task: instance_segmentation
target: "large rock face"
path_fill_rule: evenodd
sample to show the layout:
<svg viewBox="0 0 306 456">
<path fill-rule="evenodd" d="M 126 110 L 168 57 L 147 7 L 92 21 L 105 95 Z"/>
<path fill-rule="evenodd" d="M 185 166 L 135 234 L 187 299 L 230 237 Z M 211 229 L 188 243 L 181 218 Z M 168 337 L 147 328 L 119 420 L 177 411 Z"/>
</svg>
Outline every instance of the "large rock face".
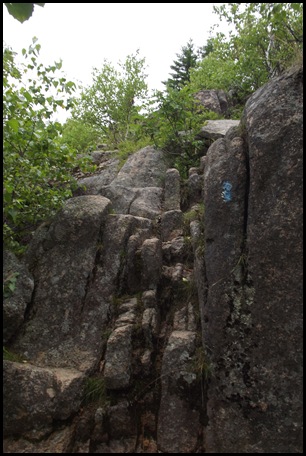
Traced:
<svg viewBox="0 0 306 456">
<path fill-rule="evenodd" d="M 213 371 L 208 389 L 208 402 L 207 407 L 208 425 L 205 431 L 206 453 L 302 452 L 301 434 L 302 422 L 302 185 L 302 71 L 295 70 L 265 85 L 248 100 L 243 117 L 240 132 L 230 131 L 225 138 L 215 142 L 208 151 L 205 172 L 205 245 L 206 295 L 203 320 L 205 345 L 211 359 Z"/>
<path fill-rule="evenodd" d="M 16 349 L 22 352 L 26 359 L 41 366 L 72 367 L 82 370 L 90 369 L 96 361 L 96 342 L 90 343 L 89 339 L 95 338 L 94 334 L 107 319 L 108 304 L 101 295 L 99 312 L 93 313 L 88 302 L 88 288 L 96 273 L 98 248 L 101 241 L 101 232 L 110 208 L 110 201 L 101 196 L 80 196 L 69 200 L 53 221 L 50 226 L 43 226 L 38 230 L 26 257 L 27 263 L 32 272 L 36 282 L 33 300 L 29 309 L 29 317 L 25 324 L 22 332 L 14 343 Z M 86 338 L 87 344 L 83 345 Z"/>
<path fill-rule="evenodd" d="M 217 136 L 209 136 L 211 145 L 199 168 L 190 168 L 188 180 L 182 182 L 177 169 L 167 169 L 164 153 L 149 146 L 131 155 L 119 172 L 114 153 L 96 151 L 93 158 L 98 165 L 96 175 L 80 178 L 80 188 L 51 222 L 40 227 L 36 232 L 25 257 L 21 261 L 5 253 L 5 286 L 13 284 L 4 305 L 6 360 L 4 364 L 4 452 L 103 453 L 301 453 L 302 389 L 301 277 L 302 273 L 302 135 L 302 87 L 300 70 L 293 70 L 261 88 L 248 101 L 240 124 L 215 124 Z"/>
</svg>

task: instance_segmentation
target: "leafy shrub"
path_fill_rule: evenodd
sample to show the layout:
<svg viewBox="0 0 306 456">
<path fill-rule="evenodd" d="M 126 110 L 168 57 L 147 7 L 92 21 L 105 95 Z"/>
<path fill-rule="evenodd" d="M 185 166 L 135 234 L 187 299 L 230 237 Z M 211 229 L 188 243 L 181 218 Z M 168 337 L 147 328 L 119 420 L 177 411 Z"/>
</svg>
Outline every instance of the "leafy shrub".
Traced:
<svg viewBox="0 0 306 456">
<path fill-rule="evenodd" d="M 16 286 L 16 282 L 19 275 L 19 273 L 17 272 L 11 272 L 4 278 L 3 287 L 3 294 L 4 298 L 7 298 L 11 297 L 15 290 Z"/>
<path fill-rule="evenodd" d="M 72 190 L 76 185 L 76 181 L 72 175 L 72 170 L 79 166 L 84 169 L 89 166 L 86 160 L 76 158 L 76 151 L 61 142 L 60 137 L 62 130 L 61 124 L 51 119 L 58 108 L 69 109 L 72 105 L 71 99 L 67 98 L 75 88 L 75 84 L 60 74 L 55 76 L 61 68 L 61 61 L 47 67 L 37 61 L 40 48 L 37 39 L 33 37 L 33 42 L 27 51 L 23 48 L 22 52 L 25 62 L 18 66 L 15 61 L 16 53 L 9 48 L 4 48 L 3 59 L 3 132 L 4 175 L 4 245 L 18 254 L 23 252 L 28 241 L 31 231 L 36 228 L 38 223 L 53 215 L 62 205 L 65 200 L 72 196 Z"/>
<path fill-rule="evenodd" d="M 197 166 L 200 158 L 206 148 L 205 141 L 201 139 L 197 139 L 197 135 L 204 124 L 206 120 L 220 118 L 220 116 L 205 109 L 195 97 L 187 84 L 179 91 L 169 88 L 166 93 L 156 92 L 155 97 L 156 97 L 155 104 L 158 108 L 147 117 L 145 128 L 146 133 L 153 141 L 156 147 L 163 149 L 167 154 L 170 159 L 170 165 L 178 169 L 183 178 L 188 178 L 188 169 L 192 166 Z"/>
</svg>

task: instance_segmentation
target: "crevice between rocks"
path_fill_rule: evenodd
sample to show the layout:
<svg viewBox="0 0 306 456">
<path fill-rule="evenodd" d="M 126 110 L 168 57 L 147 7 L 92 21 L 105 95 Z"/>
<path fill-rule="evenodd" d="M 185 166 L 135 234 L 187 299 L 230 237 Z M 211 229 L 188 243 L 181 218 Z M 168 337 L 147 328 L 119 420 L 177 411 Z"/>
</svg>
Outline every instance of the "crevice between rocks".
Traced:
<svg viewBox="0 0 306 456">
<path fill-rule="evenodd" d="M 88 275 L 84 289 L 84 295 L 82 299 L 80 309 L 80 313 L 82 314 L 86 303 L 87 297 L 88 294 L 92 283 L 94 283 L 97 271 L 97 268 L 100 262 L 102 246 L 103 232 L 105 224 L 104 220 L 101 222 L 97 241 L 97 247 L 95 255 L 94 263 L 92 269 Z"/>
</svg>

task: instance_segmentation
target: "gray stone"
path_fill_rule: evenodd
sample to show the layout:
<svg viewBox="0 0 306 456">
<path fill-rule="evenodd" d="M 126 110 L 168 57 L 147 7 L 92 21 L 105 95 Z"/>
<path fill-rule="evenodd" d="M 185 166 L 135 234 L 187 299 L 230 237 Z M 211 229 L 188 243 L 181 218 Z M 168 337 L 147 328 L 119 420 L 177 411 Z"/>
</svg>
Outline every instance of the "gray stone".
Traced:
<svg viewBox="0 0 306 456">
<path fill-rule="evenodd" d="M 8 452 L 159 453 L 223 453 L 302 452 L 302 174 L 302 73 L 295 69 L 263 87 L 249 99 L 240 124 L 227 130 L 213 144 L 198 167 L 189 169 L 190 188 L 198 189 L 197 182 L 204 180 L 202 196 L 184 195 L 184 206 L 191 208 L 186 218 L 179 209 L 179 177 L 177 171 L 167 169 L 162 152 L 150 147 L 130 156 L 120 172 L 110 177 L 108 165 L 111 154 L 96 152 L 98 184 L 86 189 L 98 193 L 71 199 L 51 222 L 44 223 L 36 232 L 23 262 L 35 281 L 35 291 L 25 287 L 26 319 L 21 324 L 13 322 L 8 348 L 22 356 L 24 363 L 5 362 L 4 451 Z M 81 404 L 85 378 L 93 373 L 105 378 L 107 399 L 104 403 Z M 196 302 L 192 281 L 196 282 L 203 343 L 200 352 Z M 191 206 L 198 197 L 205 203 L 205 214 L 201 205 Z M 18 307 L 16 321 L 24 312 L 24 307 Z M 200 378 L 204 370 L 207 377 L 204 385 Z M 210 369 L 205 369 L 203 354 Z"/>
<path fill-rule="evenodd" d="M 84 383 L 84 374 L 74 369 L 52 369 L 41 368 L 28 364 L 22 364 L 8 361 L 4 361 L 4 429 L 4 435 L 21 435 L 35 439 L 43 437 L 49 434 L 52 429 L 52 424 L 53 420 L 64 420 L 68 418 L 77 411 L 81 403 Z"/>
<path fill-rule="evenodd" d="M 156 307 L 157 303 L 156 294 L 156 290 L 147 290 L 142 293 L 142 299 L 145 308 L 152 308 Z"/>
<path fill-rule="evenodd" d="M 104 196 L 112 201 L 112 208 L 116 213 L 127 214 L 154 219 L 159 215 L 161 211 L 163 192 L 164 176 L 167 168 L 165 162 L 163 152 L 155 149 L 151 146 L 147 146 L 130 156 L 118 173 L 118 159 L 114 158 L 110 158 L 105 163 L 104 161 L 99 165 L 95 175 L 79 179 L 78 184 L 79 186 L 74 195 L 87 195 L 91 194 L 95 195 L 99 194 Z M 107 152 L 97 152 L 100 158 L 105 156 Z"/>
<path fill-rule="evenodd" d="M 122 303 L 119 307 L 119 311 L 120 315 L 126 312 L 131 312 L 136 311 L 137 307 L 137 298 L 135 297 L 131 297 L 133 298 L 129 298 Z"/>
<path fill-rule="evenodd" d="M 195 96 L 196 99 L 200 101 L 201 105 L 202 105 L 207 109 L 211 111 L 215 112 L 221 115 L 226 115 L 229 108 L 229 102 L 226 93 L 222 90 L 217 90 L 211 89 L 213 90 L 202 90 L 198 92 Z"/>
<path fill-rule="evenodd" d="M 133 420 L 129 408 L 129 404 L 126 400 L 110 407 L 108 411 L 109 420 L 110 434 L 112 439 L 122 439 L 127 437 L 131 437 L 132 435 L 136 435 L 136 424 Z"/>
<path fill-rule="evenodd" d="M 94 151 L 90 154 L 92 162 L 97 165 L 100 164 L 101 161 L 103 157 L 103 152 L 99 151 Z"/>
<path fill-rule="evenodd" d="M 101 193 L 106 197 L 111 200 L 113 209 L 115 213 L 120 214 L 129 214 L 129 210 L 133 201 L 137 198 L 139 193 L 139 188 L 127 187 L 120 185 L 115 185 L 111 184 L 111 185 L 101 188 Z"/>
<path fill-rule="evenodd" d="M 180 236 L 175 238 L 170 241 L 163 242 L 162 249 L 163 253 L 163 257 L 164 263 L 168 264 L 173 263 L 182 262 L 186 260 L 190 252 L 188 247 L 183 236 Z"/>
<path fill-rule="evenodd" d="M 156 187 L 141 188 L 127 187 L 120 185 L 112 185 L 105 187 L 101 191 L 101 193 L 112 201 L 112 208 L 116 213 L 125 214 L 129 214 L 146 218 L 154 219 L 161 213 L 162 199 L 163 192 L 162 188 Z"/>
<path fill-rule="evenodd" d="M 115 328 L 116 328 L 127 325 L 128 324 L 134 324 L 136 320 L 136 312 L 132 310 L 129 310 L 129 311 L 122 313 L 117 319 L 115 323 Z"/>
<path fill-rule="evenodd" d="M 199 168 L 200 172 L 202 172 L 203 173 L 205 168 L 206 160 L 206 156 L 204 156 L 200 158 L 200 164 Z"/>
<path fill-rule="evenodd" d="M 214 372 L 209 383 L 207 408 L 208 424 L 205 430 L 205 451 L 209 453 L 302 453 L 302 397 L 303 385 L 302 362 L 302 195 L 302 131 L 303 123 L 302 108 L 303 92 L 302 69 L 296 68 L 269 82 L 253 94 L 247 102 L 241 122 L 245 146 L 241 138 L 226 137 L 215 142 L 208 151 L 205 169 L 205 253 L 206 297 L 204 305 L 204 338 Z"/>
<path fill-rule="evenodd" d="M 233 127 L 237 127 L 241 121 L 237 120 L 208 120 L 205 126 L 200 129 L 199 135 L 198 133 L 199 138 L 204 138 L 208 139 L 215 140 L 219 138 L 223 138 L 229 129 Z"/>
<path fill-rule="evenodd" d="M 129 386 L 131 377 L 132 345 L 132 329 L 133 325 L 127 323 L 127 325 L 116 328 L 109 337 L 105 357 L 105 361 L 104 376 L 107 389 L 115 390 L 125 388 Z"/>
<path fill-rule="evenodd" d="M 179 236 L 183 235 L 183 214 L 181 210 L 172 210 L 163 213 L 161 217 L 161 235 L 162 241 L 169 241 Z"/>
<path fill-rule="evenodd" d="M 113 166 L 109 168 L 102 173 L 82 178 L 78 180 L 78 189 L 74 191 L 74 196 L 89 195 L 95 195 L 104 194 L 105 190 L 104 191 L 105 186 L 109 185 L 117 174 L 117 163 L 114 162 Z"/>
<path fill-rule="evenodd" d="M 154 290 L 157 286 L 160 280 L 162 268 L 162 244 L 161 239 L 155 238 L 145 240 L 142 246 L 141 252 L 142 264 L 142 285 L 144 289 L 152 289 Z"/>
<path fill-rule="evenodd" d="M 162 203 L 163 189 L 158 187 L 146 187 L 148 188 L 139 189 L 135 198 L 131 203 L 129 207 L 129 214 L 137 216 L 151 219 L 155 219 L 161 213 L 162 207 Z"/>
<path fill-rule="evenodd" d="M 195 341 L 196 333 L 189 331 L 173 331 L 170 337 L 163 356 L 161 378 L 162 394 L 158 418 L 157 437 L 158 450 L 168 453 L 190 453 L 195 452 L 197 444 L 199 428 L 199 411 L 193 408 L 188 401 L 186 393 L 188 391 L 191 395 L 196 377 L 190 370 L 191 357 L 195 349 Z"/>
<path fill-rule="evenodd" d="M 187 330 L 192 331 L 196 331 L 196 324 L 194 311 L 191 303 L 187 303 L 189 304 L 185 305 L 179 310 L 175 312 L 173 322 L 173 329 L 177 331 L 183 331 Z"/>
<path fill-rule="evenodd" d="M 175 265 L 169 267 L 167 266 L 163 266 L 163 273 L 164 277 L 165 277 L 173 283 L 173 287 L 176 284 L 180 284 L 182 281 L 184 273 L 184 264 L 180 263 L 176 263 Z"/>
<path fill-rule="evenodd" d="M 158 187 L 163 187 L 164 181 L 164 175 L 167 169 L 163 152 L 155 149 L 151 146 L 147 146 L 129 157 L 114 180 L 112 185 L 118 186 L 116 185 L 127 187 L 137 188 Z"/>
<path fill-rule="evenodd" d="M 195 174 L 198 174 L 200 170 L 198 169 L 200 168 L 192 167 L 190 169 L 189 167 L 188 173 L 188 177 L 189 177 Z"/>
<path fill-rule="evenodd" d="M 26 359 L 35 361 L 37 365 L 43 366 L 66 367 L 74 367 L 80 370 L 85 370 L 97 360 L 96 343 L 90 349 L 89 336 L 85 347 L 82 332 L 87 327 L 87 337 L 92 332 L 98 331 L 101 324 L 107 320 L 107 305 L 102 303 L 93 316 L 89 311 L 83 313 L 87 292 L 87 288 L 95 271 L 97 248 L 101 228 L 106 219 L 110 206 L 110 201 L 101 196 L 81 196 L 68 200 L 49 227 L 44 226 L 38 231 L 29 247 L 25 260 L 37 283 L 35 290 L 35 296 L 32 303 L 29 318 L 13 345 L 18 352 L 22 352 Z M 93 324 L 88 327 L 86 320 Z"/>
<path fill-rule="evenodd" d="M 71 441 L 73 440 L 74 430 L 72 426 L 70 427 L 66 427 L 51 433 L 48 437 L 45 438 L 40 441 L 22 438 L 19 438 L 16 440 L 12 438 L 5 438 L 3 441 L 3 452 L 16 454 L 17 453 L 38 453 L 42 454 L 46 453 L 50 453 L 54 454 L 59 453 L 68 453 L 71 446 Z M 80 452 L 85 453 L 89 451 L 82 451 L 85 446 L 84 445 Z"/>
<path fill-rule="evenodd" d="M 202 201 L 203 181 L 203 176 L 196 173 L 193 173 L 189 176 L 188 181 L 188 201 L 189 205 L 192 204 L 198 203 Z"/>
<path fill-rule="evenodd" d="M 164 211 L 175 210 L 180 210 L 180 175 L 178 169 L 168 169 L 166 173 L 165 181 L 164 198 Z"/>
<path fill-rule="evenodd" d="M 3 258 L 4 267 L 3 270 L 4 295 L 3 308 L 3 343 L 5 344 L 15 335 L 16 335 L 24 320 L 24 317 L 27 306 L 31 301 L 33 289 L 34 289 L 34 280 L 27 267 L 21 262 L 20 262 L 14 254 L 8 251 L 4 251 Z M 8 288 L 10 284 L 13 289 L 12 291 Z"/>
<path fill-rule="evenodd" d="M 141 281 L 141 246 L 145 240 L 153 235 L 153 230 L 147 229 L 143 229 L 141 230 L 137 230 L 137 232 L 129 237 L 126 250 L 126 260 L 125 267 L 123 273 L 126 277 L 127 291 L 132 294 L 139 292 L 139 285 Z"/>
<path fill-rule="evenodd" d="M 144 333 L 145 337 L 149 347 L 152 345 L 153 339 L 157 337 L 159 328 L 159 316 L 157 310 L 154 308 L 148 308 L 144 310 L 142 320 L 142 326 Z"/>
</svg>

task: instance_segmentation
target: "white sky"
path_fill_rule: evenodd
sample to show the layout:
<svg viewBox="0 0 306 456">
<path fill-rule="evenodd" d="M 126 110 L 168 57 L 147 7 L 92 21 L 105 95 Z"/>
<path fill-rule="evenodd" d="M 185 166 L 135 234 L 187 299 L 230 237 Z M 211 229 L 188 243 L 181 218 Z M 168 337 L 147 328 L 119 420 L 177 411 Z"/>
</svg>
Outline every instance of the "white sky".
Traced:
<svg viewBox="0 0 306 456">
<path fill-rule="evenodd" d="M 213 3 L 52 3 L 46 3 L 44 7 L 34 6 L 34 12 L 30 19 L 21 24 L 9 14 L 3 3 L 3 41 L 18 53 L 31 44 L 32 38 L 36 36 L 41 47 L 40 56 L 43 63 L 47 66 L 62 58 L 63 70 L 69 79 L 87 85 L 91 83 L 91 75 L 93 67 L 102 68 L 104 58 L 115 65 L 120 61 L 124 61 L 128 54 L 135 54 L 138 48 L 140 58 L 145 58 L 149 89 L 164 89 L 162 82 L 169 78 L 170 65 L 191 38 L 196 48 L 206 44 L 211 26 L 218 22 L 218 16 L 213 12 Z"/>
</svg>

